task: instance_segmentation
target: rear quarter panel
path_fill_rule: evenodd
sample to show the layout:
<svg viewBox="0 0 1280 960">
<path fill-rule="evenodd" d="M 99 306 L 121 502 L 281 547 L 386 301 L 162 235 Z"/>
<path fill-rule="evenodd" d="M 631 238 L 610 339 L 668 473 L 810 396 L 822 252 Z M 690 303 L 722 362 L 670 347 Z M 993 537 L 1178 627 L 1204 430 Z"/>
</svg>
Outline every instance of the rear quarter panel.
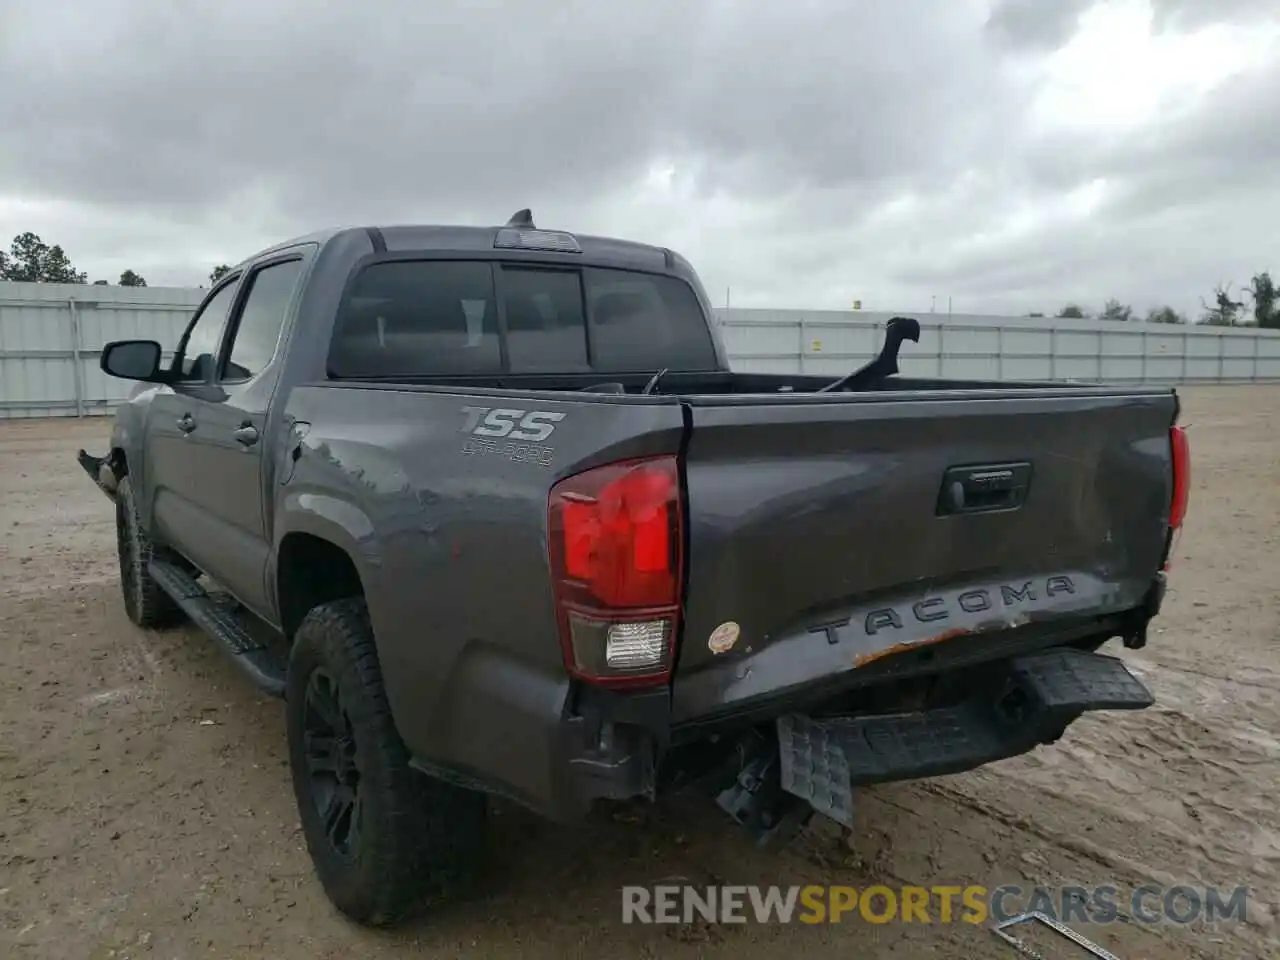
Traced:
<svg viewBox="0 0 1280 960">
<path fill-rule="evenodd" d="M 403 739 L 418 758 L 475 772 L 500 771 L 517 793 L 535 797 L 549 794 L 547 760 L 568 687 L 559 644 L 547 560 L 547 499 L 550 486 L 561 477 L 609 460 L 677 451 L 684 433 L 681 406 L 670 399 L 621 403 L 556 394 L 513 396 L 511 392 L 450 393 L 430 388 L 385 388 L 335 384 L 300 387 L 290 397 L 286 418 L 305 424 L 300 456 L 291 471 L 285 466 L 277 492 L 277 541 L 293 530 L 328 536 L 351 553 L 363 581 L 390 703 Z M 544 414 L 531 422 L 552 427 L 538 443 L 483 436 L 486 421 L 470 407 L 501 411 L 489 424 L 518 423 L 529 411 Z"/>
</svg>

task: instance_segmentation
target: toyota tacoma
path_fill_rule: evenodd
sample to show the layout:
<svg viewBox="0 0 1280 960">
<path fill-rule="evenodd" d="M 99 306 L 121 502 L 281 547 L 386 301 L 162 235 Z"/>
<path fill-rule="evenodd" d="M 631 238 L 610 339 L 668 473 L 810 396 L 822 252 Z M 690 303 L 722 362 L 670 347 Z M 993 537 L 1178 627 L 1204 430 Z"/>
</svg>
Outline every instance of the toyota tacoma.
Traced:
<svg viewBox="0 0 1280 960">
<path fill-rule="evenodd" d="M 194 621 L 265 691 L 284 697 L 292 781 L 306 842 L 323 889 L 341 911 L 363 924 L 390 924 L 428 897 L 457 889 L 477 863 L 491 795 L 565 823 L 605 801 L 652 802 L 679 792 L 702 792 L 761 841 L 792 830 L 816 811 L 850 827 L 857 786 L 960 772 L 1052 743 L 1085 711 L 1147 708 L 1154 698 L 1104 644 L 1141 647 L 1163 598 L 1169 549 L 1186 513 L 1190 463 L 1175 390 L 1165 387 L 915 378 L 899 372 L 898 350 L 921 335 L 913 318 L 890 320 L 879 356 L 843 377 L 733 371 L 705 291 L 685 258 L 663 247 L 537 228 L 527 209 L 499 227 L 413 226 L 334 229 L 273 246 L 231 269 L 205 296 L 171 355 L 157 341 L 114 341 L 102 350 L 101 369 L 137 383 L 116 414 L 108 450 L 78 460 L 115 507 L 124 611 L 140 628 Z"/>
</svg>

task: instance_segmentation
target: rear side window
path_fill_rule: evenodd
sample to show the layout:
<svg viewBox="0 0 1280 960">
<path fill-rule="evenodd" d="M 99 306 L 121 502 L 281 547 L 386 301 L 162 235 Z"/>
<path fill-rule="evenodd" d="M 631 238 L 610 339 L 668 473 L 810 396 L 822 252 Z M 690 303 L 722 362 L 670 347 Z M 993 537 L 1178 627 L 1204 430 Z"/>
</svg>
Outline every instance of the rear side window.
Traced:
<svg viewBox="0 0 1280 960">
<path fill-rule="evenodd" d="M 592 320 L 592 335 L 596 370 L 611 372 L 655 371 L 662 368 L 683 371 L 715 369 L 716 359 L 707 321 L 691 286 L 677 278 L 615 270 L 589 268 L 584 271 L 588 307 Z"/>
<path fill-rule="evenodd" d="M 372 264 L 357 276 L 340 309 L 328 366 L 334 375 L 354 377 L 416 377 L 436 375 L 487 375 L 501 372 L 500 348 L 491 269 L 487 263 L 460 261 L 410 261 Z"/>
<path fill-rule="evenodd" d="M 244 302 L 231 346 L 231 353 L 221 374 L 224 379 L 237 380 L 250 378 L 262 371 L 273 358 L 290 301 L 302 268 L 302 260 L 293 260 L 267 266 L 255 272 L 250 278 L 249 292 Z"/>
</svg>

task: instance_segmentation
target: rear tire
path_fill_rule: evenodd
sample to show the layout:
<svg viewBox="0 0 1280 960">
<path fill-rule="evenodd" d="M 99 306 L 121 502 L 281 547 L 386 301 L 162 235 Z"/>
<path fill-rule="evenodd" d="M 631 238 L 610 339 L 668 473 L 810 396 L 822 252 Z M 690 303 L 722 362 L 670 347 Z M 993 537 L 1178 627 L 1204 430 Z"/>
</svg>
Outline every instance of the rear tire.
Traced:
<svg viewBox="0 0 1280 960">
<path fill-rule="evenodd" d="M 415 911 L 429 898 L 439 899 L 459 892 L 472 876 L 484 841 L 486 802 L 484 795 L 434 779 L 410 767 L 410 754 L 396 730 L 384 689 L 371 626 L 363 598 L 325 603 L 311 610 L 298 628 L 291 652 L 286 690 L 289 755 L 296 802 L 308 850 L 326 895 L 341 912 L 362 925 L 389 926 Z"/>
<path fill-rule="evenodd" d="M 120 479 L 116 491 L 116 515 L 117 547 L 121 585 L 126 614 L 133 623 L 142 628 L 157 628 L 174 625 L 182 621 L 184 617 L 182 610 L 156 582 L 151 576 L 148 566 L 152 559 L 167 559 L 162 549 L 155 546 L 142 527 L 130 478 L 126 475 Z"/>
</svg>

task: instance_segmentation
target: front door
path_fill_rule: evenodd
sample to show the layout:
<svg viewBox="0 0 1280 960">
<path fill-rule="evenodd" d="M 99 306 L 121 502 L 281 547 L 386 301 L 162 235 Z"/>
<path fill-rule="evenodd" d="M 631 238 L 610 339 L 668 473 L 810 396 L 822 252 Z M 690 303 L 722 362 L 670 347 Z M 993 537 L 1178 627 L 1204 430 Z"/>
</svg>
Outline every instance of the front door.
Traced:
<svg viewBox="0 0 1280 960">
<path fill-rule="evenodd" d="M 208 495 L 194 454 L 204 435 L 204 407 L 214 395 L 213 370 L 241 278 L 235 273 L 225 278 L 200 306 L 177 348 L 169 385 L 159 390 L 148 408 L 143 468 L 147 480 L 141 487 L 150 494 L 146 507 L 154 537 L 172 546 L 204 570 L 209 571 L 208 547 L 213 541 L 210 518 L 202 499 Z"/>
</svg>

